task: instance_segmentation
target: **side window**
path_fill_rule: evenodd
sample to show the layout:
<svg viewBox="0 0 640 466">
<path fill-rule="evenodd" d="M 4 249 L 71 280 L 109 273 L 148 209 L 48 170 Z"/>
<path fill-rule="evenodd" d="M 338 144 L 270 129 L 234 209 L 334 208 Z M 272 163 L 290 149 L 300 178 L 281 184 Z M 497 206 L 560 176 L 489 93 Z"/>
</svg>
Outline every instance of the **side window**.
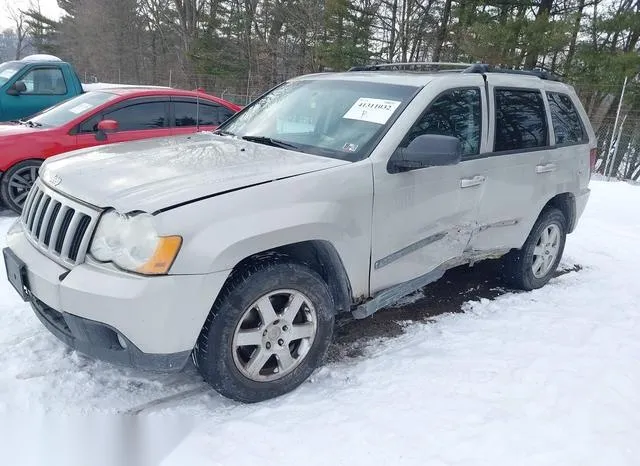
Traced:
<svg viewBox="0 0 640 466">
<path fill-rule="evenodd" d="M 495 139 L 494 148 L 495 152 L 543 147 L 548 144 L 548 133 L 546 121 L 546 114 L 541 92 L 533 90 L 495 89 L 496 116 L 495 127 Z"/>
<path fill-rule="evenodd" d="M 199 118 L 199 124 L 203 126 L 218 126 L 222 121 L 219 114 L 220 107 L 214 104 L 200 102 L 199 109 L 195 102 L 174 102 L 175 122 L 176 127 L 181 127 L 196 126 L 196 118 Z"/>
<path fill-rule="evenodd" d="M 101 115 L 97 114 L 81 123 L 78 128 L 78 133 L 92 133 L 98 131 L 97 126 L 99 122 L 103 119 Z"/>
<path fill-rule="evenodd" d="M 569 96 L 565 94 L 548 92 L 547 95 L 550 107 L 553 126 L 556 140 L 556 144 L 576 144 L 584 142 L 587 140 L 582 122 L 578 113 Z"/>
<path fill-rule="evenodd" d="M 165 106 L 165 102 L 147 102 L 143 103 L 133 104 L 105 114 L 103 119 L 107 119 L 116 120 L 119 124 L 119 131 L 125 131 L 142 130 L 157 129 L 167 127 L 167 119 Z"/>
<path fill-rule="evenodd" d="M 235 114 L 235 112 L 223 106 L 219 106 L 219 118 L 220 124 L 224 123 L 225 121 Z"/>
<path fill-rule="evenodd" d="M 20 78 L 25 84 L 27 89 L 22 95 L 64 95 L 67 93 L 67 89 L 63 74 L 61 70 L 57 68 L 37 68 L 31 70 Z"/>
<path fill-rule="evenodd" d="M 456 137 L 461 141 L 463 157 L 478 154 L 480 149 L 481 133 L 481 95 L 479 89 L 455 89 L 439 96 L 431 103 L 425 112 L 410 130 L 403 142 L 403 146 L 407 146 L 416 137 L 425 134 L 435 134 Z"/>
</svg>

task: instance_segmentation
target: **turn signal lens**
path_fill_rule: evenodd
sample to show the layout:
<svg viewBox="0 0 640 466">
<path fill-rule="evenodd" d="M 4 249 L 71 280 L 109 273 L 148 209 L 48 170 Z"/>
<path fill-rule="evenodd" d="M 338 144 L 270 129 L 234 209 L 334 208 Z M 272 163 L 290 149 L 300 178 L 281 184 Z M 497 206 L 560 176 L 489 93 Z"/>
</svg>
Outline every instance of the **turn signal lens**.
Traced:
<svg viewBox="0 0 640 466">
<path fill-rule="evenodd" d="M 182 237 L 178 236 L 170 236 L 166 237 L 160 237 L 156 248 L 150 260 L 145 264 L 137 269 L 136 272 L 146 275 L 162 275 L 168 272 L 176 258 L 182 244 Z"/>
</svg>

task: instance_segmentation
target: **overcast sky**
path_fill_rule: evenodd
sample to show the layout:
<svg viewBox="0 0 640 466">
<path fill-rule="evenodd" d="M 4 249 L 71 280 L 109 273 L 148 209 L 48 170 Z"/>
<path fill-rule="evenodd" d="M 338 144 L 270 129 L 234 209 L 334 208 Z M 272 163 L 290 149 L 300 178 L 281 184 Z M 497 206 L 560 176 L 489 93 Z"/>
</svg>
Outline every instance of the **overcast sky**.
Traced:
<svg viewBox="0 0 640 466">
<path fill-rule="evenodd" d="M 14 9 L 27 9 L 31 3 L 36 4 L 37 0 L 0 0 L 0 30 L 3 30 L 7 28 L 13 28 L 14 25 L 8 11 L 7 5 L 10 5 Z M 57 0 L 40 0 L 40 5 L 42 13 L 50 17 L 57 18 L 61 15 L 61 11 L 57 5 Z"/>
</svg>

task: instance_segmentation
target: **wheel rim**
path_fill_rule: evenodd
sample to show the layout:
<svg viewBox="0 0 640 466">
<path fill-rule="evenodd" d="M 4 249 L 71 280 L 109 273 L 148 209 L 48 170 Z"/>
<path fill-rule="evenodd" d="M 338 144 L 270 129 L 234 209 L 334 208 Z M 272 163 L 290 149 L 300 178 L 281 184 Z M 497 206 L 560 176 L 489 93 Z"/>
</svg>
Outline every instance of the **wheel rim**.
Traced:
<svg viewBox="0 0 640 466">
<path fill-rule="evenodd" d="M 9 200 L 14 204 L 20 208 L 22 208 L 29 192 L 35 181 L 38 175 L 39 166 L 28 166 L 30 167 L 25 167 L 18 170 L 10 177 L 8 184 L 8 190 Z"/>
<path fill-rule="evenodd" d="M 248 379 L 258 382 L 268 382 L 280 379 L 297 368 L 305 358 L 313 344 L 317 331 L 317 313 L 310 299 L 302 293 L 296 290 L 283 289 L 270 292 L 262 296 L 246 309 L 235 328 L 232 342 L 233 358 L 236 368 Z"/>
<path fill-rule="evenodd" d="M 534 249 L 533 256 L 532 272 L 536 278 L 541 278 L 547 275 L 552 268 L 557 258 L 560 246 L 561 233 L 559 226 L 555 224 L 550 224 L 543 229 Z"/>
</svg>

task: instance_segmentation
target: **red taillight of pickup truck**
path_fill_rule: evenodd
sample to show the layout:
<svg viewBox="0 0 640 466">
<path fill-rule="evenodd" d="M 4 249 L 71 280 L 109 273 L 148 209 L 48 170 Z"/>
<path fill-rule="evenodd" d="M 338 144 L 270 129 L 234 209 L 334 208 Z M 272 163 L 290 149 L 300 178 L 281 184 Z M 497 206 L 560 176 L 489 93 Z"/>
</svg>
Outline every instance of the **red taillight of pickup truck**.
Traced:
<svg viewBox="0 0 640 466">
<path fill-rule="evenodd" d="M 592 148 L 590 151 L 590 174 L 593 174 L 595 167 L 597 159 L 597 148 Z"/>
</svg>

